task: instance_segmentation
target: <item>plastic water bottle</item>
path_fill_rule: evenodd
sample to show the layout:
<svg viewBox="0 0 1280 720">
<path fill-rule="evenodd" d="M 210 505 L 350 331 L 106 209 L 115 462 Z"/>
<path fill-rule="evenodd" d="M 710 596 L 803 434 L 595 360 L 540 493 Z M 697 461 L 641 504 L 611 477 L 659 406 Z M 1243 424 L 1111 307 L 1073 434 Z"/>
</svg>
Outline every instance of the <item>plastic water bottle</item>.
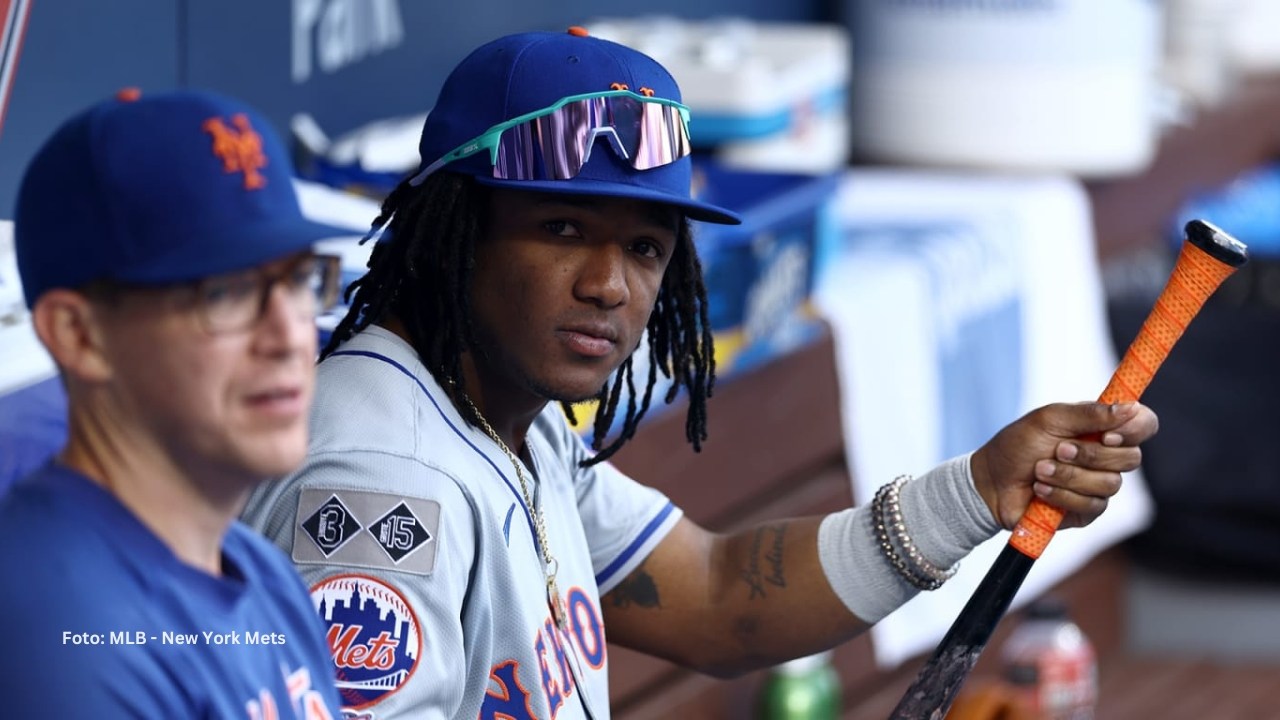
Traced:
<svg viewBox="0 0 1280 720">
<path fill-rule="evenodd" d="M 1019 691 L 1027 707 L 1033 709 L 1036 717 L 1045 720 L 1092 720 L 1096 709 L 1098 685 L 1095 653 L 1093 647 L 1077 625 L 1070 620 L 1064 603 L 1056 597 L 1046 596 L 1036 601 L 1027 608 L 1025 619 L 1011 634 L 1001 650 L 1004 678 Z"/>
<path fill-rule="evenodd" d="M 839 676 L 830 662 L 831 653 L 828 651 L 786 662 L 773 668 L 759 692 L 756 715 L 757 720 L 837 720 L 841 711 L 841 693 Z"/>
</svg>

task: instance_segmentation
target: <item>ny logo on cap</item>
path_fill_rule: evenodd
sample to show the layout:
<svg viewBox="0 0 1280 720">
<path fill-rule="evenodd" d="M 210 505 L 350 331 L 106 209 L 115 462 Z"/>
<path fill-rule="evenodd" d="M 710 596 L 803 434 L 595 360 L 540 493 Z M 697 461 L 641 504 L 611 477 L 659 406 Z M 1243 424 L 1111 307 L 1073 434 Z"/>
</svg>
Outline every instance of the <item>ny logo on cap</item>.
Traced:
<svg viewBox="0 0 1280 720">
<path fill-rule="evenodd" d="M 266 186 L 266 178 L 258 171 L 268 163 L 263 151 L 261 136 L 254 130 L 245 114 L 235 114 L 231 119 L 234 128 L 224 123 L 222 118 L 216 117 L 206 120 L 201 127 L 213 137 L 212 153 L 223 161 L 224 171 L 228 173 L 239 172 L 244 173 L 244 184 L 246 189 L 257 189 Z"/>
</svg>

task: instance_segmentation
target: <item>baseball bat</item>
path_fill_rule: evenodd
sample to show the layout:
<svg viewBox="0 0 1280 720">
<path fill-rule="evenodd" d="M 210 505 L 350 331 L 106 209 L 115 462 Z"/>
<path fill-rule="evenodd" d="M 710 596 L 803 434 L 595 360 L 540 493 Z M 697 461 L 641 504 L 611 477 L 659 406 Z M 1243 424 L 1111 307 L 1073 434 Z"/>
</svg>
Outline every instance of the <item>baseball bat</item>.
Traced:
<svg viewBox="0 0 1280 720">
<path fill-rule="evenodd" d="M 1035 498 L 1024 513 L 1006 545 L 890 716 L 891 720 L 942 720 L 1036 559 L 1040 557 L 1056 531 L 1064 515 L 1063 511 Z M 1211 294 L 1249 257 L 1245 245 L 1208 222 L 1193 219 L 1185 225 L 1185 240 L 1168 281 L 1098 401 L 1105 403 L 1137 401 L 1172 348 Z"/>
</svg>

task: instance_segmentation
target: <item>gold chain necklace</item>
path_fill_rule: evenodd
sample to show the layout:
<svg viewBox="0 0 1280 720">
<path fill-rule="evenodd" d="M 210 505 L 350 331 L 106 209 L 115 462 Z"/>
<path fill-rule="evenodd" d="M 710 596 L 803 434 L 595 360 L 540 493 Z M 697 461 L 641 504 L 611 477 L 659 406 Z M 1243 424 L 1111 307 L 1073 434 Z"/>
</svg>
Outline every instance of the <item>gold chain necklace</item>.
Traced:
<svg viewBox="0 0 1280 720">
<path fill-rule="evenodd" d="M 481 428 L 509 459 L 515 471 L 525 503 L 533 519 L 537 543 L 543 560 L 548 600 L 555 623 L 562 631 L 567 625 L 567 612 L 556 581 L 558 563 L 551 553 L 546 531 L 545 516 L 535 505 L 532 499 L 520 460 L 499 436 L 466 394 L 459 394 L 479 422 Z"/>
</svg>

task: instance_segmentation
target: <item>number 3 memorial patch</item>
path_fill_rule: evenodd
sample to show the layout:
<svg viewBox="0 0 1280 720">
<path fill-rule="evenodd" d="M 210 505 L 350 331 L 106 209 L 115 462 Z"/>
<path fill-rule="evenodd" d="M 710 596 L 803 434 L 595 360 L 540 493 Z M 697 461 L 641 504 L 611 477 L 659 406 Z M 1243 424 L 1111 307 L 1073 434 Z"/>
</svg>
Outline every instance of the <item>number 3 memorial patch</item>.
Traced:
<svg viewBox="0 0 1280 720">
<path fill-rule="evenodd" d="M 375 569 L 386 569 L 422 575 L 430 574 L 434 570 L 439 534 L 440 506 L 436 501 L 363 491 L 312 488 L 301 491 L 291 558 L 298 563 L 342 565 Z"/>
</svg>

